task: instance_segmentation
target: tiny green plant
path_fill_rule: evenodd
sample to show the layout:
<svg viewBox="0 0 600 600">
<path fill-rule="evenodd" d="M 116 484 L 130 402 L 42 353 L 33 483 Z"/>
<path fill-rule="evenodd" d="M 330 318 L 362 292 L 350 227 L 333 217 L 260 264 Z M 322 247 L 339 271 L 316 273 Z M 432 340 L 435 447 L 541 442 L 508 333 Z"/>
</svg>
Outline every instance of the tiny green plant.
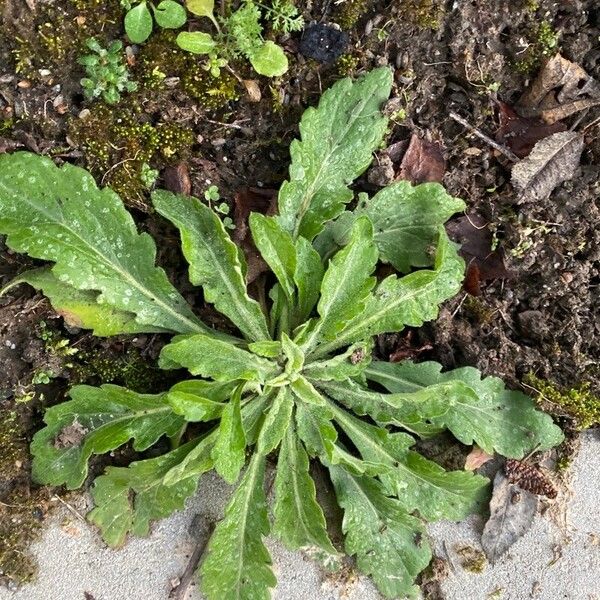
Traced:
<svg viewBox="0 0 600 600">
<path fill-rule="evenodd" d="M 256 247 L 272 271 L 268 293 L 250 296 L 245 285 L 246 261 L 217 214 L 204 202 L 159 189 L 151 195 L 157 212 L 178 227 L 191 283 L 201 287 L 205 298 L 236 327 L 225 334 L 204 324 L 155 263 L 156 247 L 148 234 L 139 232 L 118 196 L 110 188 L 99 189 L 88 172 L 68 164 L 58 168 L 50 159 L 23 152 L 0 156 L 0 231 L 11 249 L 54 264 L 21 274 L 13 284 L 25 282 L 42 291 L 63 318 L 100 336 L 145 332 L 175 334 L 160 352 L 160 368 L 186 370 L 190 372 L 168 390 L 146 395 L 114 385 L 72 387 L 69 400 L 46 409 L 45 426 L 32 440 L 33 475 L 39 483 L 79 488 L 86 481 L 91 456 L 108 453 L 130 442 L 141 453 L 165 437 L 171 440 L 172 450 L 122 467 L 109 467 L 92 485 L 95 506 L 88 516 L 111 546 L 121 546 L 128 534 L 147 535 L 151 522 L 183 507 L 204 473 L 213 470 L 236 487 L 222 519 L 216 526 L 198 575 L 208 600 L 265 600 L 276 581 L 263 537 L 272 532 L 290 549 L 303 549 L 327 568 L 336 568 L 343 553 L 331 540 L 309 468 L 311 460 L 319 461 L 327 472 L 343 515 L 344 550 L 388 599 L 416 595 L 415 577 L 432 559 L 422 522 L 442 519 L 461 520 L 487 500 L 488 479 L 468 471 L 447 471 L 414 449 L 415 441 L 449 430 L 460 442 L 513 458 L 560 443 L 562 431 L 523 393 L 507 390 L 500 380 L 467 367 L 444 372 L 436 362 L 386 362 L 373 358 L 373 337 L 435 319 L 440 304 L 459 291 L 465 265 L 443 227 L 446 220 L 465 206 L 437 184 L 394 183 L 370 197 L 361 193 L 356 209 L 345 209 L 354 196 L 349 184 L 367 169 L 385 134 L 388 120 L 379 112 L 391 89 L 392 71 L 382 67 L 353 82 L 345 78 L 326 91 L 317 107 L 307 109 L 300 124 L 301 138 L 292 142 L 289 177 L 279 191 L 277 216 L 252 213 L 248 222 Z M 270 511 L 265 490 L 266 469 L 273 470 L 273 503 Z M 397 271 L 382 278 L 374 274 L 379 260 Z"/>
<path fill-rule="evenodd" d="M 108 104 L 114 104 L 119 102 L 122 92 L 129 92 L 137 90 L 137 83 L 129 80 L 129 74 L 123 51 L 123 43 L 118 40 L 111 42 L 107 48 L 103 48 L 96 39 L 91 38 L 85 43 L 92 53 L 79 58 L 78 62 L 85 67 L 87 77 L 82 79 L 81 83 L 86 99 L 91 100 L 101 97 Z"/>
<path fill-rule="evenodd" d="M 269 40 L 264 41 L 261 21 L 263 17 L 271 21 L 275 30 L 289 32 L 301 29 L 303 21 L 295 6 L 288 1 L 275 1 L 270 7 L 248 0 L 244 0 L 239 8 L 233 12 L 226 18 L 218 19 L 214 14 L 214 0 L 186 0 L 187 9 L 196 16 L 208 18 L 216 30 L 215 36 L 205 32 L 181 32 L 177 38 L 177 44 L 183 49 L 192 53 L 208 55 L 207 68 L 214 74 L 230 60 L 241 56 L 249 60 L 257 74 L 273 77 L 281 75 L 288 70 L 288 61 L 282 47 Z"/>
<path fill-rule="evenodd" d="M 160 27 L 166 29 L 177 29 L 183 26 L 187 20 L 187 13 L 184 6 L 174 0 L 162 0 L 156 5 L 146 0 L 139 2 L 133 2 L 130 0 L 121 0 L 121 4 L 126 11 L 124 22 L 125 31 L 132 43 L 142 43 L 149 38 L 153 30 L 155 22 Z"/>
</svg>

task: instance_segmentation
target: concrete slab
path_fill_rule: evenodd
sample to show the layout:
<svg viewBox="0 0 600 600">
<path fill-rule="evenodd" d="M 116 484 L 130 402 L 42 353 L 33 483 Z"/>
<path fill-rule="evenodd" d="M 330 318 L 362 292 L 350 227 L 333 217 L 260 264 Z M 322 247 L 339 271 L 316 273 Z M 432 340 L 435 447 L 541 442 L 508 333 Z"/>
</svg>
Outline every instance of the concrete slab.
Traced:
<svg viewBox="0 0 600 600">
<path fill-rule="evenodd" d="M 478 547 L 482 523 L 476 517 L 459 524 L 442 522 L 430 526 L 430 532 L 437 555 L 449 559 L 455 567 L 442 585 L 447 600 L 520 600 L 531 598 L 542 600 L 600 600 L 600 478 L 600 439 L 593 432 L 582 436 L 581 449 L 573 465 L 573 495 L 568 509 L 569 526 L 560 526 L 548 516 L 537 516 L 531 529 L 496 565 L 487 567 L 480 575 L 462 570 L 455 551 L 460 544 Z M 157 524 L 148 539 L 131 539 L 123 549 L 116 551 L 104 547 L 94 529 L 65 509 L 57 512 L 34 550 L 39 562 L 38 581 L 15 592 L 0 588 L 0 600 L 151 600 L 166 600 L 173 585 L 184 571 L 193 548 L 190 530 L 197 514 L 206 522 L 216 520 L 222 513 L 230 488 L 216 477 L 204 477 L 198 495 L 189 501 L 187 509 Z M 290 553 L 272 539 L 268 543 L 273 556 L 279 585 L 273 596 L 275 600 L 373 600 L 380 597 L 367 578 L 340 581 L 327 576 L 310 560 L 298 553 Z M 185 600 L 201 600 L 201 595 L 194 588 Z M 83 513 L 86 506 L 77 506 Z"/>
</svg>

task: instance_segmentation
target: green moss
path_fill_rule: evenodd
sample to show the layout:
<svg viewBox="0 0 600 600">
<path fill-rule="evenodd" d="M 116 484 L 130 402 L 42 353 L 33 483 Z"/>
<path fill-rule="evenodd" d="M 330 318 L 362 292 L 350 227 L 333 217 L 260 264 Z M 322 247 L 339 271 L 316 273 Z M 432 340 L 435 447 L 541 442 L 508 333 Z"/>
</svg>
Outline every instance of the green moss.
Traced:
<svg viewBox="0 0 600 600">
<path fill-rule="evenodd" d="M 164 372 L 160 371 L 150 364 L 143 358 L 138 350 L 130 349 L 124 354 L 115 357 L 107 353 L 101 353 L 93 352 L 80 354 L 72 372 L 72 382 L 77 383 L 99 384 L 108 383 L 115 383 L 142 393 L 153 393 L 165 380 Z"/>
<path fill-rule="evenodd" d="M 479 298 L 468 294 L 463 303 L 463 310 L 466 315 L 474 319 L 478 324 L 490 324 L 496 311 L 489 306 L 482 300 Z"/>
<path fill-rule="evenodd" d="M 343 54 L 336 62 L 336 68 L 339 76 L 341 77 L 352 76 L 357 68 L 360 62 L 358 58 L 350 54 Z"/>
<path fill-rule="evenodd" d="M 343 30 L 348 31 L 354 28 L 362 16 L 364 16 L 369 11 L 370 7 L 373 3 L 371 0 L 347 0 L 340 4 L 337 10 L 334 14 L 334 20 Z"/>
<path fill-rule="evenodd" d="M 18 476 L 20 467 L 19 462 L 27 452 L 19 422 L 16 412 L 12 411 L 3 411 L 2 419 L 0 419 L 0 447 L 2 450 L 0 453 L 0 479 L 7 480 L 12 480 Z"/>
<path fill-rule="evenodd" d="M 215 110 L 225 106 L 228 102 L 237 100 L 239 96 L 237 81 L 231 74 L 222 69 L 219 77 L 214 77 L 210 73 L 203 69 L 201 64 L 197 63 L 190 68 L 183 76 L 181 80 L 182 89 L 192 98 L 199 101 L 204 107 L 210 110 Z"/>
<path fill-rule="evenodd" d="M 159 123 L 154 125 L 144 120 L 148 117 L 141 110 L 138 96 L 130 96 L 116 109 L 100 104 L 93 104 L 87 118 L 72 118 L 69 123 L 69 137 L 83 149 L 87 168 L 101 181 L 102 185 L 108 185 L 120 195 L 127 204 L 146 210 L 147 179 L 145 175 L 149 164 L 159 169 L 176 160 L 184 159 L 190 154 L 194 139 L 193 132 L 175 123 Z"/>
<path fill-rule="evenodd" d="M 523 380 L 525 384 L 536 391 L 538 395 L 538 401 L 549 403 L 552 411 L 559 416 L 566 415 L 574 421 L 575 430 L 582 430 L 600 424 L 600 397 L 592 392 L 590 382 L 584 382 L 569 390 L 563 389 L 549 381 L 538 378 L 532 373 L 528 373 Z"/>
<path fill-rule="evenodd" d="M 403 2 L 400 11 L 400 18 L 422 29 L 430 29 L 436 31 L 440 28 L 444 12 L 443 2 L 439 0 L 410 0 L 406 2 Z"/>
<path fill-rule="evenodd" d="M 464 546 L 456 549 L 457 554 L 460 558 L 460 562 L 463 569 L 470 572 L 479 574 L 483 572 L 487 565 L 487 560 L 484 552 L 470 546 Z"/>
<path fill-rule="evenodd" d="M 542 61 L 557 51 L 559 36 L 550 23 L 544 20 L 532 29 L 532 33 L 528 39 L 529 45 L 522 58 L 515 62 L 515 69 L 524 74 L 528 74 L 538 67 Z"/>
</svg>

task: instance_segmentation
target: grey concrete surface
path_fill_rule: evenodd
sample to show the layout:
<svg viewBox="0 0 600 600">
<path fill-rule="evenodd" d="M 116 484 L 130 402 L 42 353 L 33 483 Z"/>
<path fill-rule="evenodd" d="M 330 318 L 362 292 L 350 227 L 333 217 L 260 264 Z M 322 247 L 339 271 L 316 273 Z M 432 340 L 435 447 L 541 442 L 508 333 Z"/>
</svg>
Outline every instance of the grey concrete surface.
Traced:
<svg viewBox="0 0 600 600">
<path fill-rule="evenodd" d="M 453 567 L 442 585 L 447 600 L 524 600 L 530 598 L 541 600 L 600 600 L 600 440 L 595 433 L 583 435 L 580 451 L 572 467 L 572 496 L 569 500 L 566 523 L 550 511 L 537 516 L 530 531 L 494 566 L 488 565 L 481 575 L 462 570 L 456 550 L 461 544 L 478 548 L 482 523 L 474 517 L 460 524 L 442 522 L 430 526 L 430 534 L 437 555 L 450 560 Z M 195 516 L 199 514 L 207 521 L 219 518 L 230 489 L 215 477 L 205 477 L 197 495 L 189 502 L 186 510 L 156 524 L 148 539 L 132 539 L 120 551 L 105 548 L 94 529 L 65 508 L 57 511 L 34 550 L 39 562 L 39 576 L 36 582 L 15 591 L 0 589 L 0 600 L 152 600 L 166 600 L 172 587 L 184 571 L 194 544 L 189 531 Z M 380 597 L 367 578 L 334 579 L 326 575 L 310 560 L 298 553 L 290 553 L 274 541 L 269 540 L 279 584 L 273 595 L 274 600 L 376 600 Z M 200 600 L 200 594 L 193 588 L 185 600 Z M 75 509 L 85 513 L 85 499 Z"/>
</svg>

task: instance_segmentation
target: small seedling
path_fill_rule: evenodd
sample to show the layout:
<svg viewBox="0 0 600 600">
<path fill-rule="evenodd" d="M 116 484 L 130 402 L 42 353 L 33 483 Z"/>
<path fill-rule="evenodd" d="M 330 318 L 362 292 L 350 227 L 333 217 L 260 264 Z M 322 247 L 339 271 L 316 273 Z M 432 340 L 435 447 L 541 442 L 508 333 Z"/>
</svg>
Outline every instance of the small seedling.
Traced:
<svg viewBox="0 0 600 600">
<path fill-rule="evenodd" d="M 101 97 L 108 104 L 114 104 L 119 102 L 122 92 L 129 92 L 137 90 L 137 83 L 129 80 L 129 74 L 123 51 L 122 41 L 116 40 L 111 42 L 107 48 L 103 48 L 95 38 L 89 38 L 86 43 L 92 54 L 84 55 L 77 61 L 85 67 L 87 77 L 81 80 L 85 98 L 89 100 Z"/>
<path fill-rule="evenodd" d="M 249 226 L 256 248 L 272 272 L 258 302 L 247 292 L 245 254 L 234 244 L 217 213 L 200 200 L 157 189 L 152 195 L 155 210 L 179 229 L 191 283 L 202 287 L 202 296 L 236 328 L 223 333 L 204 323 L 155 263 L 156 247 L 148 233 L 139 233 L 119 197 L 108 188 L 99 190 L 88 172 L 68 164 L 58 169 L 50 159 L 24 152 L 0 155 L 0 228 L 10 249 L 54 264 L 21 274 L 15 283 L 25 282 L 42 291 L 65 319 L 102 336 L 147 332 L 173 336 L 160 353 L 160 368 L 191 373 L 167 390 L 145 395 L 116 385 L 72 387 L 69 401 L 47 408 L 44 428 L 32 439 L 33 477 L 39 483 L 77 488 L 85 484 L 92 455 L 104 454 L 130 443 L 135 452 L 144 452 L 166 437 L 172 449 L 135 462 L 126 467 L 108 467 L 91 489 L 95 507 L 88 516 L 111 546 L 120 546 L 129 534 L 148 535 L 151 521 L 178 511 L 196 490 L 201 475 L 213 469 L 235 488 L 222 520 L 216 526 L 199 573 L 204 594 L 210 600 L 266 600 L 276 582 L 264 536 L 272 532 L 291 550 L 303 549 L 327 568 L 336 569 L 344 552 L 355 557 L 358 570 L 370 577 L 388 599 L 416 595 L 415 578 L 432 557 L 422 521 L 459 520 L 480 509 L 488 497 L 488 479 L 465 470 L 449 471 L 417 452 L 416 440 L 449 431 L 462 443 L 514 458 L 561 443 L 562 432 L 525 394 L 506 390 L 501 380 L 468 367 L 443 372 L 439 363 L 385 362 L 373 356 L 374 336 L 417 326 L 437 317 L 440 304 L 460 291 L 465 265 L 443 227 L 445 221 L 466 206 L 437 184 L 394 183 L 370 197 L 363 193 L 355 210 L 346 210 L 355 195 L 349 185 L 367 169 L 387 130 L 387 119 L 379 112 L 392 87 L 392 71 L 382 67 L 357 80 L 339 80 L 301 120 L 301 139 L 292 142 L 289 176 L 279 191 L 277 216 L 250 213 Z M 343 549 L 331 540 L 310 469 L 311 460 L 321 462 L 342 512 Z M 275 463 L 270 516 L 264 477 L 268 456 Z M 381 278 L 375 268 L 380 260 L 396 271 Z M 211 202 L 219 199 L 209 187 Z"/>
<path fill-rule="evenodd" d="M 156 6 L 151 2 L 144 0 L 134 5 L 130 0 L 121 0 L 121 4 L 127 11 L 125 16 L 124 23 L 125 30 L 132 43 L 142 43 L 148 39 L 152 32 L 155 22 L 160 27 L 166 29 L 176 29 L 181 27 L 187 22 L 187 14 L 184 6 L 173 0 L 161 0 Z"/>
</svg>

